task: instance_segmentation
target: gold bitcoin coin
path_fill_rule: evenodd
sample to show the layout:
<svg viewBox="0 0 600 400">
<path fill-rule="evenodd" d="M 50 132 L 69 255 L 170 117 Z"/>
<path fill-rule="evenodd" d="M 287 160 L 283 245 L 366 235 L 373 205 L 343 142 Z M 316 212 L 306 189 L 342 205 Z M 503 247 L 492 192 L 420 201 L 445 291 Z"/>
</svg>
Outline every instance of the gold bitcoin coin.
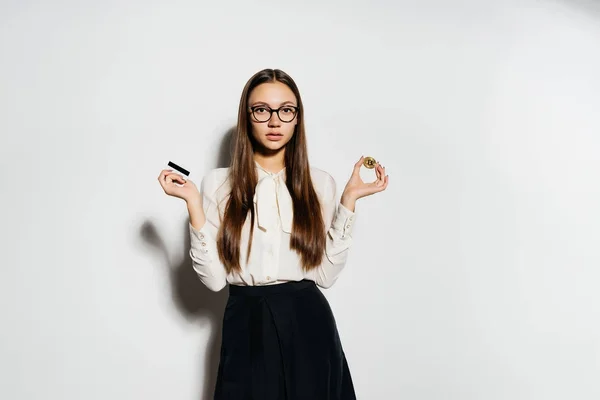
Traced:
<svg viewBox="0 0 600 400">
<path fill-rule="evenodd" d="M 374 168 L 376 164 L 376 160 L 372 157 L 367 156 L 367 157 L 364 158 L 363 163 L 364 166 L 369 169 L 373 169 Z"/>
</svg>

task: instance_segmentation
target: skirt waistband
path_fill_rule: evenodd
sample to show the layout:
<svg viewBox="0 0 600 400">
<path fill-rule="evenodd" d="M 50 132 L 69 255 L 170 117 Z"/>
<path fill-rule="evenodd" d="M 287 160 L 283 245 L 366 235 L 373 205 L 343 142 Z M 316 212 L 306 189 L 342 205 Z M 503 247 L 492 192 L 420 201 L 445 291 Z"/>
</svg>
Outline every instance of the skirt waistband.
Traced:
<svg viewBox="0 0 600 400">
<path fill-rule="evenodd" d="M 229 294 L 233 296 L 264 296 L 273 294 L 288 293 L 316 286 L 314 281 L 309 280 L 305 280 L 299 281 L 293 281 L 277 284 L 258 286 L 229 285 Z"/>
</svg>

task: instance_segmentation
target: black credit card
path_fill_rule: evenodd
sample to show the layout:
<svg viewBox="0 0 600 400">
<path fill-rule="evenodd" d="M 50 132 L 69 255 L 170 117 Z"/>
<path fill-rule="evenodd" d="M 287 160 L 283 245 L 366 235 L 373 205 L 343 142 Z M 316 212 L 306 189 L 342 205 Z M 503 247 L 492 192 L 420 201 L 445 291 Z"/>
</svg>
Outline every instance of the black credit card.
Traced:
<svg viewBox="0 0 600 400">
<path fill-rule="evenodd" d="M 190 172 L 187 170 L 174 163 L 170 161 L 168 162 L 168 166 L 173 168 L 179 172 L 185 175 L 185 176 L 189 176 Z"/>
</svg>

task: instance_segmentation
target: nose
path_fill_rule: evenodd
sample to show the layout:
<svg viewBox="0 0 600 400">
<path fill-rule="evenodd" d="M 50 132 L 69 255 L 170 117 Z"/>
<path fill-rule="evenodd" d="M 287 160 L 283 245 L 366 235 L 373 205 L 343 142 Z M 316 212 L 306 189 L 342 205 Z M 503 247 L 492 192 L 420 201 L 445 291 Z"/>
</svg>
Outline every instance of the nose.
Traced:
<svg viewBox="0 0 600 400">
<path fill-rule="evenodd" d="M 281 124 L 281 122 L 278 116 L 277 112 L 272 112 L 271 117 L 268 121 L 268 126 L 271 127 L 279 127 Z"/>
</svg>

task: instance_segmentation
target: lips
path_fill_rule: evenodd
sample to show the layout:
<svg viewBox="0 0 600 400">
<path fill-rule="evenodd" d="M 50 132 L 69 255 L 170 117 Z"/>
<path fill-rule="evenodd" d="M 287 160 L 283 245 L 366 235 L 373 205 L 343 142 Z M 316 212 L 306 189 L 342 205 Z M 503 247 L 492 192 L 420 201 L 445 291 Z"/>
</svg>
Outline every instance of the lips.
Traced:
<svg viewBox="0 0 600 400">
<path fill-rule="evenodd" d="M 268 133 L 266 136 L 267 139 L 271 141 L 278 141 L 282 139 L 283 135 L 279 133 Z"/>
</svg>

